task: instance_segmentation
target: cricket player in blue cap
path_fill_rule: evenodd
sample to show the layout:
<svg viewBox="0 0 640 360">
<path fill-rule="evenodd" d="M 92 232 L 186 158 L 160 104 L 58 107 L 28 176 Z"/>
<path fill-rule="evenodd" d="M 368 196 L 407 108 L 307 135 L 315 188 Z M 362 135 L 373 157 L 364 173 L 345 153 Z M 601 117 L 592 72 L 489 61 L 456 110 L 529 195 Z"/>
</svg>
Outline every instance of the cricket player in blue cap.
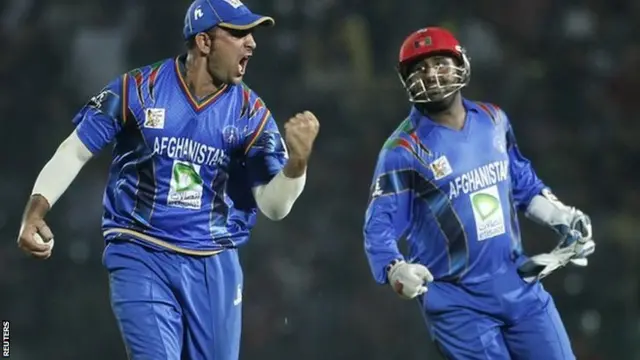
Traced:
<svg viewBox="0 0 640 360">
<path fill-rule="evenodd" d="M 104 197 L 103 233 L 106 243 L 103 260 L 108 271 L 112 308 L 120 328 L 129 358 L 136 360 L 237 360 L 239 356 L 243 276 L 237 249 L 248 240 L 259 210 L 271 220 L 280 220 L 287 215 L 304 188 L 308 161 L 319 127 L 317 118 L 307 110 L 286 121 L 284 139 L 264 101 L 242 81 L 257 45 L 252 34 L 257 27 L 274 25 L 273 18 L 252 13 L 240 0 L 195 0 L 184 17 L 183 35 L 187 45 L 186 54 L 135 69 L 116 78 L 86 104 L 73 119 L 75 130 L 60 146 L 38 176 L 24 215 L 18 243 L 23 250 L 37 258 L 50 258 L 54 243 L 52 232 L 45 222 L 45 216 L 87 162 L 107 146 L 113 144 L 112 161 Z"/>
</svg>

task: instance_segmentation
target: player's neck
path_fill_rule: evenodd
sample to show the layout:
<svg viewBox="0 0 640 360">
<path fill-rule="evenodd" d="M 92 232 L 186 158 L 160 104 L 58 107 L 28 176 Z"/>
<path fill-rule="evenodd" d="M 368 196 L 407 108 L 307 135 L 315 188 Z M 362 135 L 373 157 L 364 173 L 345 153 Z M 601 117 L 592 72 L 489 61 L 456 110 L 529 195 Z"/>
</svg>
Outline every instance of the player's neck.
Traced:
<svg viewBox="0 0 640 360">
<path fill-rule="evenodd" d="M 187 54 L 185 61 L 185 72 L 184 77 L 186 84 L 193 96 L 199 99 L 205 98 L 217 92 L 223 85 L 212 77 L 207 68 L 206 58 L 193 56 L 192 54 Z"/>
<path fill-rule="evenodd" d="M 441 125 L 451 128 L 455 130 L 460 130 L 464 127 L 466 116 L 466 111 L 462 102 L 462 98 L 460 95 L 456 95 L 456 97 L 448 108 L 444 110 L 436 112 L 429 112 L 427 111 L 425 115 L 429 116 L 431 120 Z"/>
</svg>

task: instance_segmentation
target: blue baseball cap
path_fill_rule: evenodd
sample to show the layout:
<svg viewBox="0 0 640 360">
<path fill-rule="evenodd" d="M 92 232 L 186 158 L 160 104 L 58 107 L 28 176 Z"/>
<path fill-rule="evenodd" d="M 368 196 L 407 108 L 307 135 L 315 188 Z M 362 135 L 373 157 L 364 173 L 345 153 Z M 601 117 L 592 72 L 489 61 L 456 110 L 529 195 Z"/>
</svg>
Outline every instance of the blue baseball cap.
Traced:
<svg viewBox="0 0 640 360">
<path fill-rule="evenodd" d="M 261 25 L 270 26 L 275 24 L 274 18 L 269 17 L 252 13 L 240 0 L 195 0 L 190 6 L 185 16 L 183 34 L 186 40 L 199 33 L 204 32 L 215 26 L 238 30 L 247 30 Z"/>
</svg>

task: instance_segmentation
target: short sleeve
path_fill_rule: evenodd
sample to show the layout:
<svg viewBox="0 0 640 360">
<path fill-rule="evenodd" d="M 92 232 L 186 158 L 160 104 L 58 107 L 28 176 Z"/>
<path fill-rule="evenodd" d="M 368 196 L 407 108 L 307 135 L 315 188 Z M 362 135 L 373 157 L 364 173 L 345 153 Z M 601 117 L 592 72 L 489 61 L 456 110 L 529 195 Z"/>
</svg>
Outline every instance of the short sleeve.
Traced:
<svg viewBox="0 0 640 360">
<path fill-rule="evenodd" d="M 245 160 L 248 171 L 250 185 L 253 187 L 268 183 L 274 176 L 282 170 L 288 158 L 288 154 L 284 140 L 272 115 L 268 108 L 262 107 L 250 120 L 251 131 L 245 142 Z"/>
<path fill-rule="evenodd" d="M 126 120 L 127 108 L 126 98 L 125 97 L 128 76 L 126 74 L 109 83 L 99 94 L 92 97 L 75 116 L 73 120 L 79 138 L 90 151 L 94 154 L 98 153 L 107 145 L 113 141 L 117 134 L 121 131 Z"/>
</svg>

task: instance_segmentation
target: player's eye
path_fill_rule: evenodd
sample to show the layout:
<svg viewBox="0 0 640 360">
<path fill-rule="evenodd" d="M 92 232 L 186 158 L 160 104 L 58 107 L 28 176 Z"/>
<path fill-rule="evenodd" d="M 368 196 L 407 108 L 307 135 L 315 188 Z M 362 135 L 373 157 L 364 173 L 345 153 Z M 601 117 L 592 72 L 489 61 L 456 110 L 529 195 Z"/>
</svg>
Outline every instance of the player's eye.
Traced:
<svg viewBox="0 0 640 360">
<path fill-rule="evenodd" d="M 252 33 L 253 29 L 242 30 L 234 29 L 227 29 L 230 35 L 236 38 L 243 38 L 247 36 Z"/>
<path fill-rule="evenodd" d="M 425 63 L 426 63 L 427 67 L 433 68 L 440 67 L 444 67 L 452 65 L 454 65 L 454 61 L 451 57 L 438 55 L 426 59 Z"/>
<path fill-rule="evenodd" d="M 427 66 L 423 65 L 419 65 L 410 69 L 409 74 L 416 73 L 427 73 L 428 69 Z"/>
</svg>

